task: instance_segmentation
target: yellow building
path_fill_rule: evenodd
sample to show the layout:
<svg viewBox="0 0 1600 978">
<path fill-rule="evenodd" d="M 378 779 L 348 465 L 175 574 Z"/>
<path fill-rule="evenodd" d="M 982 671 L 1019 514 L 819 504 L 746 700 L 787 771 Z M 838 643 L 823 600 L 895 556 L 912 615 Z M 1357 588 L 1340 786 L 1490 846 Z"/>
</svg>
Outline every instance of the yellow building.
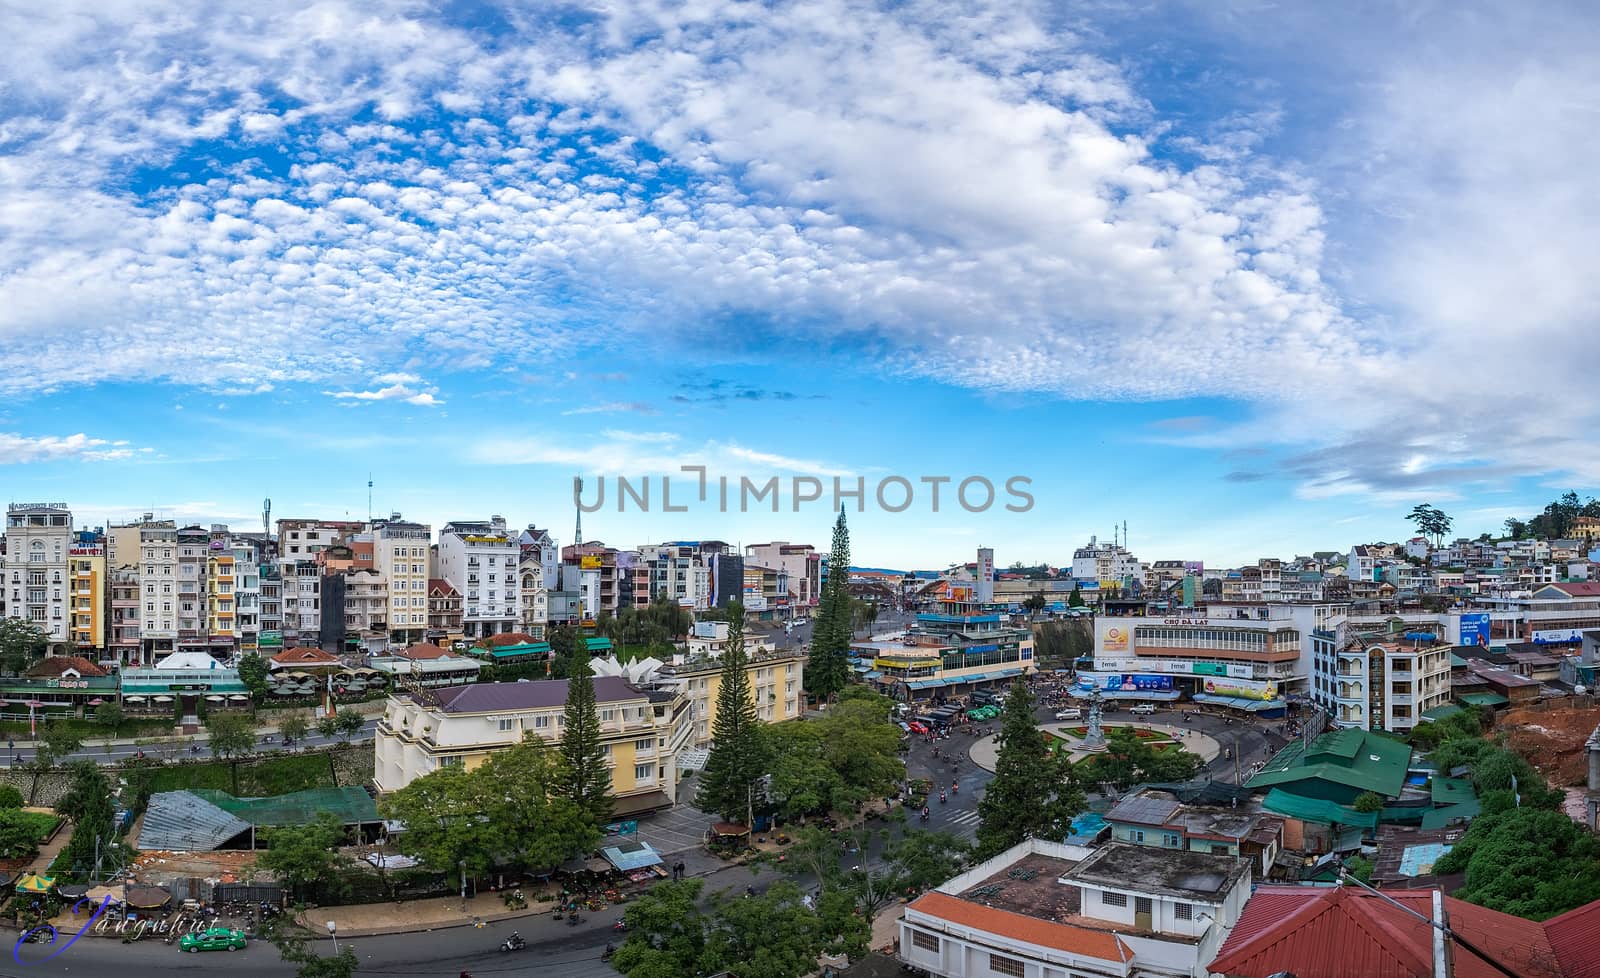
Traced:
<svg viewBox="0 0 1600 978">
<path fill-rule="evenodd" d="M 235 560 L 232 555 L 214 553 L 208 558 L 206 584 L 207 589 L 206 604 L 207 627 L 212 641 L 223 640 L 231 641 L 236 637 L 235 620 L 236 597 Z"/>
<path fill-rule="evenodd" d="M 746 668 L 759 718 L 765 722 L 779 722 L 802 717 L 805 707 L 803 676 L 806 655 L 800 651 L 774 651 L 752 654 Z M 692 731 L 688 740 L 695 748 L 708 746 L 712 738 L 721 679 L 721 662 L 714 658 L 697 658 L 684 664 L 661 667 L 652 681 L 660 687 L 676 690 L 689 702 Z"/>
<path fill-rule="evenodd" d="M 565 679 L 530 682 L 482 683 L 391 696 L 376 732 L 374 782 L 382 793 L 400 789 L 417 778 L 444 767 L 461 766 L 471 771 L 494 753 L 519 743 L 529 733 L 556 747 L 561 743 L 567 687 Z M 638 689 L 621 678 L 606 676 L 593 679 L 604 749 L 611 771 L 617 818 L 671 806 L 676 797 L 677 753 L 690 736 L 689 703 L 675 691 Z"/>
<path fill-rule="evenodd" d="M 69 634 L 71 645 L 92 661 L 98 659 L 106 649 L 107 568 L 104 543 L 75 542 L 68 549 L 69 596 Z"/>
</svg>

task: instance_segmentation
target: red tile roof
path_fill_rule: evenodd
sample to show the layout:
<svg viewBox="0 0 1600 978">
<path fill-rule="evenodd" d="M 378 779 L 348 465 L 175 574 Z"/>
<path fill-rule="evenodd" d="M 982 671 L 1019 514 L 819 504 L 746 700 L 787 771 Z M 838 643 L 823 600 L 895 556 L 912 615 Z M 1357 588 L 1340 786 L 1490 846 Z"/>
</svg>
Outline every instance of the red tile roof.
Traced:
<svg viewBox="0 0 1600 978">
<path fill-rule="evenodd" d="M 517 632 L 495 634 L 486 640 L 489 647 L 494 648 L 533 643 L 540 641 L 530 634 Z"/>
<path fill-rule="evenodd" d="M 445 579 L 429 579 L 428 583 L 430 596 L 448 596 L 452 595 L 459 596 L 460 592 Z"/>
<path fill-rule="evenodd" d="M 1290 970 L 1299 978 L 1433 978 L 1431 926 L 1374 894 L 1351 887 L 1287 887 L 1263 886 L 1249 899 L 1243 915 L 1207 969 L 1239 978 L 1260 978 Z M 1444 903 L 1452 931 L 1522 978 L 1572 978 L 1560 969 L 1543 925 L 1446 897 Z M 1504 978 L 1504 974 L 1457 942 L 1451 952 L 1455 978 Z M 1385 895 L 1425 917 L 1432 917 L 1432 890 L 1394 891 Z"/>
<path fill-rule="evenodd" d="M 413 644 L 402 650 L 398 650 L 394 654 L 400 657 L 415 660 L 436 659 L 446 657 L 448 654 L 445 649 L 430 643 L 420 642 Z"/>
<path fill-rule="evenodd" d="M 1022 914 L 988 907 L 939 892 L 929 892 L 911 903 L 908 908 L 954 924 L 1023 942 L 1113 962 L 1128 961 L 1134 953 L 1113 933 L 1040 919 Z"/>
<path fill-rule="evenodd" d="M 1553 949 L 1561 965 L 1564 978 L 1600 978 L 1600 901 L 1596 901 L 1546 921 L 1543 926 Z"/>
<path fill-rule="evenodd" d="M 301 646 L 283 650 L 271 656 L 270 661 L 282 665 L 338 665 L 342 664 L 339 658 L 319 648 Z"/>
<path fill-rule="evenodd" d="M 97 664 L 81 656 L 66 655 L 64 656 L 51 656 L 43 659 L 27 670 L 27 675 L 31 677 L 58 677 L 70 670 L 74 670 L 82 677 L 103 677 L 109 675 L 108 671 Z"/>
<path fill-rule="evenodd" d="M 1587 597 L 1600 596 L 1600 582 L 1563 582 L 1551 585 L 1573 597 Z"/>
</svg>

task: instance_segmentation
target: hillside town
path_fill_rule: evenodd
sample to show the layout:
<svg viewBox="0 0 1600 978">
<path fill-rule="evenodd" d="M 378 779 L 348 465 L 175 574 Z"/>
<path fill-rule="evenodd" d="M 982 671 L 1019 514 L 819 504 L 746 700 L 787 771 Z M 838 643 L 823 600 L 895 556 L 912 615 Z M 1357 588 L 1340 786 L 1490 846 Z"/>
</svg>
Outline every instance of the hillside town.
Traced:
<svg viewBox="0 0 1600 978">
<path fill-rule="evenodd" d="M 15 897 L 4 912 L 23 928 L 62 917 L 75 894 L 104 893 L 118 908 L 98 935 L 184 935 L 185 949 L 232 949 L 266 933 L 261 915 L 317 913 L 348 939 L 398 926 L 399 905 L 423 928 L 521 920 L 502 949 L 609 930 L 592 966 L 636 976 L 700 968 L 652 928 L 688 913 L 709 935 L 743 926 L 729 906 L 701 894 L 744 865 L 744 895 L 793 930 L 790 957 L 760 973 L 1078 976 L 1493 975 L 1575 978 L 1600 970 L 1600 725 L 1600 520 L 1574 494 L 1551 505 L 1558 537 L 1510 520 L 1504 536 L 1448 539 L 1449 516 L 1418 505 L 1410 538 L 1216 568 L 1197 555 L 1141 561 L 1118 529 L 1054 564 L 1000 566 L 993 548 L 931 570 L 854 566 L 846 511 L 838 514 L 831 545 L 674 541 L 625 549 L 531 525 L 519 530 L 499 515 L 432 526 L 393 515 L 364 522 L 264 516 L 260 530 L 182 524 L 153 515 L 87 528 L 66 503 L 8 505 L 0 641 L 14 819 L 0 822 Z M 706 954 L 737 975 L 755 932 Z M 446 813 L 473 813 L 484 833 L 438 829 Z"/>
</svg>

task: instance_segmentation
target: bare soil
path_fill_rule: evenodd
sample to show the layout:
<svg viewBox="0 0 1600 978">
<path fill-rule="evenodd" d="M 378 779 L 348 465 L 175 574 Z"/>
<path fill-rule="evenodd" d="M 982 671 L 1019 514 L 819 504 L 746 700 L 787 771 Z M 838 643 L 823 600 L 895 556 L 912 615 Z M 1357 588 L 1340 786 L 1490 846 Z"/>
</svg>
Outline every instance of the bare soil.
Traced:
<svg viewBox="0 0 1600 978">
<path fill-rule="evenodd" d="M 1587 764 L 1585 744 L 1600 722 L 1600 708 L 1568 708 L 1551 710 L 1517 709 L 1509 710 L 1498 719 L 1496 729 L 1506 733 L 1509 746 L 1525 757 L 1554 787 L 1585 786 L 1587 777 Z"/>
</svg>

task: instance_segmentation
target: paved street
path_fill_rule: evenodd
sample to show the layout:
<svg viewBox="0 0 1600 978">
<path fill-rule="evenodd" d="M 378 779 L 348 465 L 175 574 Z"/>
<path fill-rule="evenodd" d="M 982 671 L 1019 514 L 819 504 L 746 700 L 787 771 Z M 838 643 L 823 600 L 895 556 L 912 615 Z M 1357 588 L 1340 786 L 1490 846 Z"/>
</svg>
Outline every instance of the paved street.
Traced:
<svg viewBox="0 0 1600 978">
<path fill-rule="evenodd" d="M 110 747 L 100 744 L 92 744 L 71 755 L 69 760 L 89 760 L 104 764 L 111 764 L 133 759 L 142 751 L 146 756 L 166 760 L 210 756 L 207 736 L 203 730 L 192 737 L 183 737 L 161 746 L 139 746 L 130 741 L 113 743 Z M 18 754 L 26 762 L 34 757 L 34 748 L 28 743 L 18 740 L 15 747 L 8 748 L 0 759 L 4 766 L 16 765 Z M 296 751 L 342 743 L 340 738 L 325 738 L 311 731 L 287 750 Z M 359 732 L 350 737 L 348 742 L 360 742 L 372 739 L 377 722 L 375 718 L 365 722 Z M 258 752 L 268 754 L 285 750 L 277 735 L 273 734 L 273 743 L 262 743 L 258 737 L 257 748 Z M 191 751 L 191 744 L 199 747 L 200 751 Z"/>
</svg>

